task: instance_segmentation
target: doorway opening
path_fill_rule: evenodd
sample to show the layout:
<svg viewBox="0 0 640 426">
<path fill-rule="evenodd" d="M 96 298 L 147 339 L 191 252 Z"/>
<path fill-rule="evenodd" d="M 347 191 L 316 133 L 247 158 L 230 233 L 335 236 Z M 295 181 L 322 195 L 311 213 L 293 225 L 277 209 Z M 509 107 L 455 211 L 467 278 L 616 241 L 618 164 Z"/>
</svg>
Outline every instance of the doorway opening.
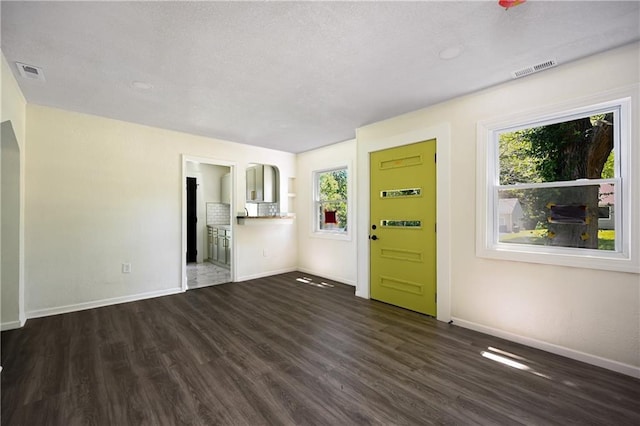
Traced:
<svg viewBox="0 0 640 426">
<path fill-rule="evenodd" d="M 183 156 L 182 249 L 182 291 L 214 285 L 233 282 L 235 269 L 232 214 L 234 210 L 233 201 L 234 164 L 222 161 L 197 157 Z"/>
<path fill-rule="evenodd" d="M 197 262 L 197 213 L 197 186 L 198 188 L 197 178 L 193 177 L 186 177 L 187 204 L 186 208 L 187 212 L 187 243 L 186 260 L 187 264 Z"/>
</svg>

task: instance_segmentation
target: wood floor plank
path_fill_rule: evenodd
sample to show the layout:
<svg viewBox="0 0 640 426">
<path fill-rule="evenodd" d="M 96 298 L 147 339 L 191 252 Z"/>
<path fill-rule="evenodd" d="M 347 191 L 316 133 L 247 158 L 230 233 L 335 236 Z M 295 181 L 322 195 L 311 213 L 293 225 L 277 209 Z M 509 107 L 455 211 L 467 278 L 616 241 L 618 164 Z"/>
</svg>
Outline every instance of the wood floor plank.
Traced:
<svg viewBox="0 0 640 426">
<path fill-rule="evenodd" d="M 2 333 L 2 364 L 1 425 L 292 425 L 553 424 L 640 425 L 640 380 L 451 325 L 417 313 L 354 296 L 353 287 L 306 274 L 290 273 L 243 282 L 207 287 L 180 294 L 28 321 L 24 328 Z M 483 351 L 498 353 L 524 365 L 525 369 L 514 369 L 481 356 Z M 296 279 L 306 277 L 307 284 Z"/>
</svg>

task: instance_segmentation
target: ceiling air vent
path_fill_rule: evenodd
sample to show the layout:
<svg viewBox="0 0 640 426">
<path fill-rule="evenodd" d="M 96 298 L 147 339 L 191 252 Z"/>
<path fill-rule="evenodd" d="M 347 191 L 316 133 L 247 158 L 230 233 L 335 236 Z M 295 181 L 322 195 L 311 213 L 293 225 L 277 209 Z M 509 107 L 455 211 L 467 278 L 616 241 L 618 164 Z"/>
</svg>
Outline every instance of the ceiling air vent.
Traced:
<svg viewBox="0 0 640 426">
<path fill-rule="evenodd" d="M 557 65 L 557 61 L 555 59 L 551 59 L 544 62 L 531 66 L 512 72 L 511 74 L 513 79 L 519 78 L 553 67 Z"/>
<path fill-rule="evenodd" d="M 24 63 L 15 62 L 19 73 L 22 77 L 27 79 L 45 81 L 44 74 L 41 68 L 32 65 L 22 64 Z"/>
</svg>

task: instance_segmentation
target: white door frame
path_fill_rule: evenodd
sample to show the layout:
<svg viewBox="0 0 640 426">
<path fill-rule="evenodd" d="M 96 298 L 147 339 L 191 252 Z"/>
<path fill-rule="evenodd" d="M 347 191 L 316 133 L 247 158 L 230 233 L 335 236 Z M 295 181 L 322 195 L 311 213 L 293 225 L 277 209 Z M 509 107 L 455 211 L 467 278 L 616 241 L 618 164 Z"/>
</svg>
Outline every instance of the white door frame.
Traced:
<svg viewBox="0 0 640 426">
<path fill-rule="evenodd" d="M 450 228 L 450 172 L 451 154 L 450 143 L 451 139 L 449 122 L 438 125 L 427 127 L 409 132 L 376 138 L 369 138 L 362 140 L 357 136 L 357 180 L 358 188 L 357 195 L 358 205 L 357 236 L 358 246 L 357 265 L 358 269 L 357 278 L 356 295 L 368 299 L 370 295 L 370 279 L 369 268 L 370 254 L 368 237 L 369 233 L 370 211 L 370 171 L 369 156 L 370 152 L 377 151 L 427 140 L 436 139 L 437 165 L 437 212 L 436 216 L 437 226 L 437 320 L 447 322 L 451 320 L 451 313 Z"/>
<path fill-rule="evenodd" d="M 24 263 L 25 237 L 24 219 L 25 211 L 25 153 L 24 148 L 18 140 L 14 130 L 13 124 L 10 120 L 6 120 L 1 123 L 2 143 L 3 148 L 0 148 L 0 161 L 5 161 L 5 167 L 1 168 L 2 176 L 10 184 L 2 189 L 8 192 L 3 192 L 0 198 L 9 196 L 18 199 L 18 203 L 14 205 L 10 203 L 2 206 L 11 210 L 9 218 L 3 218 L 4 226 L 17 231 L 16 238 L 5 238 L 4 243 L 9 245 L 3 249 L 9 249 L 16 261 L 5 266 L 15 280 L 9 283 L 12 294 L 8 300 L 17 302 L 16 316 L 11 316 L 8 321 L 0 324 L 0 328 L 2 331 L 20 328 L 24 326 L 27 320 L 25 309 L 24 296 L 25 288 L 24 273 L 25 267 Z M 10 152 L 18 157 L 16 162 L 13 155 L 10 156 Z M 7 158 L 12 158 L 7 165 Z M 6 255 L 5 259 L 10 258 Z"/>
<path fill-rule="evenodd" d="M 235 228 L 234 212 L 236 211 L 236 186 L 237 178 L 236 174 L 237 168 L 237 163 L 218 159 L 182 154 L 182 165 L 181 188 L 182 197 L 181 204 L 181 249 L 180 253 L 181 257 L 181 288 L 183 292 L 187 290 L 187 269 L 186 262 L 187 240 L 186 232 L 187 224 L 186 210 L 187 194 L 185 182 L 187 177 L 187 162 L 196 162 L 211 165 L 229 167 L 231 176 L 231 187 L 230 224 L 232 232 L 231 242 L 232 246 L 231 253 L 231 258 L 230 279 L 232 283 L 235 279 L 237 270 L 235 237 L 236 233 Z"/>
</svg>

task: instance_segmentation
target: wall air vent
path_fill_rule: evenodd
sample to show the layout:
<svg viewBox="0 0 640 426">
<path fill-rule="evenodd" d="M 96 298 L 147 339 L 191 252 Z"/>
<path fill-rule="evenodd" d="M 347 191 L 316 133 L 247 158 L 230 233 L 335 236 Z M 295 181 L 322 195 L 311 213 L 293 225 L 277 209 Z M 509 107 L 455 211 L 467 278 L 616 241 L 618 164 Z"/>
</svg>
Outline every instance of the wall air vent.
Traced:
<svg viewBox="0 0 640 426">
<path fill-rule="evenodd" d="M 41 68 L 35 66 L 22 63 L 16 61 L 16 64 L 19 74 L 24 78 L 32 80 L 36 80 L 45 81 L 44 74 Z"/>
<path fill-rule="evenodd" d="M 515 71 L 511 73 L 513 79 L 519 78 L 553 67 L 557 65 L 557 61 L 555 59 L 551 59 L 544 62 L 531 66 Z"/>
</svg>

